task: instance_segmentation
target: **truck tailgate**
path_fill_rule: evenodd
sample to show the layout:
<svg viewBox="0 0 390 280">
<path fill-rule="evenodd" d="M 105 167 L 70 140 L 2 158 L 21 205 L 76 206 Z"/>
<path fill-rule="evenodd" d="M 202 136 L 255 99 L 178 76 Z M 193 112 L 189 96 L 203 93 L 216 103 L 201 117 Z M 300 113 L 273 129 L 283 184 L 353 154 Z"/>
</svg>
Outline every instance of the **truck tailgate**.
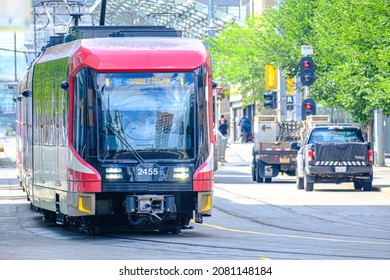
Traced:
<svg viewBox="0 0 390 280">
<path fill-rule="evenodd" d="M 315 161 L 352 161 L 367 162 L 368 152 L 369 147 L 367 143 L 334 143 L 315 143 Z"/>
</svg>

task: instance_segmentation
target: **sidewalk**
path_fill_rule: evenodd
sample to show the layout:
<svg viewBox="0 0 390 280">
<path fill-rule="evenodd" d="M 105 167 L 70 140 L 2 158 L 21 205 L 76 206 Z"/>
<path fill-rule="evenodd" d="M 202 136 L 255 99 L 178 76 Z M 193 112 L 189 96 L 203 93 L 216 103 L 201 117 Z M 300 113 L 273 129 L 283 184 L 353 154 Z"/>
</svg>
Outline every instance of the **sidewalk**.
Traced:
<svg viewBox="0 0 390 280">
<path fill-rule="evenodd" d="M 228 147 L 225 153 L 225 162 L 220 163 L 221 166 L 246 166 L 250 167 L 252 163 L 252 153 L 253 143 L 243 143 L 245 144 L 237 143 L 229 143 Z M 386 166 L 374 166 L 374 170 L 373 191 L 388 192 L 390 195 L 390 158 L 386 158 Z"/>
<path fill-rule="evenodd" d="M 8 158 L 13 162 L 17 161 L 16 160 L 16 138 L 14 137 L 0 137 L 0 147 L 2 148 L 0 152 L 0 158 L 6 159 Z"/>
</svg>

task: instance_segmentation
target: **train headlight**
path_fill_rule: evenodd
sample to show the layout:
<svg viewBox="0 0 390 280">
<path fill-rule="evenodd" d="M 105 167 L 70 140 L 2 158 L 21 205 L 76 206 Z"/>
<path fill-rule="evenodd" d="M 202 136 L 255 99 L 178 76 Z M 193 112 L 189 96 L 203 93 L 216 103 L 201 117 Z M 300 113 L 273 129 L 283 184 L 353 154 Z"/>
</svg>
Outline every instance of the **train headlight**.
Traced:
<svg viewBox="0 0 390 280">
<path fill-rule="evenodd" d="M 117 168 L 109 167 L 111 168 L 106 168 L 105 172 L 106 174 L 106 179 L 123 179 L 122 169 L 121 168 Z"/>
<path fill-rule="evenodd" d="M 123 175 L 121 174 L 106 174 L 106 179 L 123 179 Z"/>
<path fill-rule="evenodd" d="M 187 167 L 175 167 L 173 170 L 173 178 L 175 179 L 184 180 L 189 178 L 189 168 Z"/>
</svg>

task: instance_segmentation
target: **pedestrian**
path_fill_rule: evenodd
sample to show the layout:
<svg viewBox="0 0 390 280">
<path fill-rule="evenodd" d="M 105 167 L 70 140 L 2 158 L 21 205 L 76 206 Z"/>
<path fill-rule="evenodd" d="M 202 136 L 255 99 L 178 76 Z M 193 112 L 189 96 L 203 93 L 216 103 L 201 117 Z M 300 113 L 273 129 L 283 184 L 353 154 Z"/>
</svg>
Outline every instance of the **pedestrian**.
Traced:
<svg viewBox="0 0 390 280">
<path fill-rule="evenodd" d="M 221 118 L 219 126 L 219 131 L 224 137 L 228 137 L 228 128 L 227 121 L 223 118 Z"/>
<path fill-rule="evenodd" d="M 244 143 L 244 142 L 247 143 L 248 141 L 248 135 L 250 131 L 250 125 L 249 120 L 246 116 L 245 113 L 242 118 L 240 120 L 238 126 L 241 126 L 241 135 L 242 137 L 241 142 Z"/>
<path fill-rule="evenodd" d="M 226 123 L 227 126 L 229 126 L 229 125 L 228 121 L 224 118 L 224 115 L 221 115 L 221 119 L 219 120 L 219 124 L 221 124 L 222 120 Z"/>
<path fill-rule="evenodd" d="M 219 157 L 221 161 L 225 161 L 225 152 L 227 147 L 228 137 L 228 128 L 227 121 L 223 118 L 221 118 L 219 127 L 218 128 L 219 132 L 221 133 L 222 137 L 223 138 L 218 141 L 218 149 Z M 218 138 L 219 140 L 219 137 Z"/>
</svg>

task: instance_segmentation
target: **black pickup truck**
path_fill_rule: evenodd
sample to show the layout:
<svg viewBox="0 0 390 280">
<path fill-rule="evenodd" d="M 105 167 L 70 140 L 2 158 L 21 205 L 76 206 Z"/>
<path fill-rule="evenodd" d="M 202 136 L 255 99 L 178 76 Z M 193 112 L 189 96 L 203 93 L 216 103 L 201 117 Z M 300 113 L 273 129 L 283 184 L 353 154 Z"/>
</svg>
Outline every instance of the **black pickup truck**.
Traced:
<svg viewBox="0 0 390 280">
<path fill-rule="evenodd" d="M 373 152 L 371 148 L 371 144 L 365 140 L 361 130 L 357 127 L 351 126 L 338 126 L 330 125 L 328 126 L 320 126 L 314 127 L 309 130 L 300 146 L 296 145 L 294 148 L 299 149 L 297 159 L 296 180 L 298 189 L 304 189 L 311 192 L 314 188 L 314 183 L 332 183 L 353 182 L 355 190 L 372 191 L 373 169 Z"/>
</svg>

